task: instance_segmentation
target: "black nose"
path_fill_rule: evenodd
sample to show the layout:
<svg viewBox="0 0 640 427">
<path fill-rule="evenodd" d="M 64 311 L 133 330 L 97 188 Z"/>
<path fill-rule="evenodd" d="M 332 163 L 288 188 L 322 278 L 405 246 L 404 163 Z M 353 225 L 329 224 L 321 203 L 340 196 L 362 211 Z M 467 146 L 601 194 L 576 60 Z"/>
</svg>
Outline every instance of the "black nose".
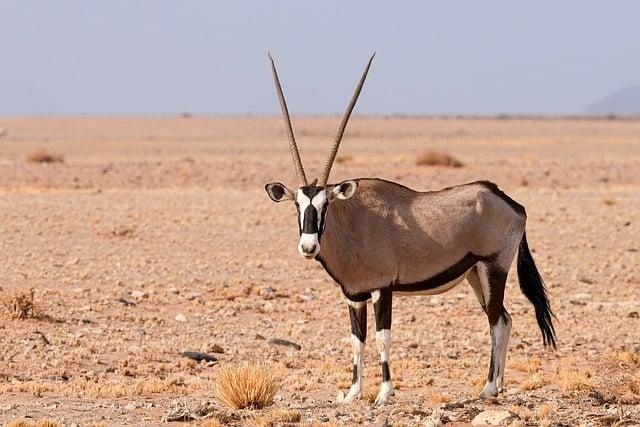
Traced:
<svg viewBox="0 0 640 427">
<path fill-rule="evenodd" d="M 307 253 L 314 253 L 316 249 L 316 245 L 312 245 L 312 246 L 305 247 Z"/>
</svg>

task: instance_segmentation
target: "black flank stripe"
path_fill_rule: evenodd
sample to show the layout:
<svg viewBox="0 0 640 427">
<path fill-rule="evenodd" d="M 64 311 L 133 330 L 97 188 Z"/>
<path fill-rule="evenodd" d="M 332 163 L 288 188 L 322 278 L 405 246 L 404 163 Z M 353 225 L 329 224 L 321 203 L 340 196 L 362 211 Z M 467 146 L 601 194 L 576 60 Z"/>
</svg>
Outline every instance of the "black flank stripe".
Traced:
<svg viewBox="0 0 640 427">
<path fill-rule="evenodd" d="M 407 284 L 396 284 L 393 288 L 394 291 L 405 292 L 415 292 L 433 289 L 446 284 L 460 277 L 468 270 L 480 261 L 484 261 L 491 257 L 483 257 L 469 253 L 455 264 L 447 269 L 430 278 L 418 282 Z"/>
</svg>

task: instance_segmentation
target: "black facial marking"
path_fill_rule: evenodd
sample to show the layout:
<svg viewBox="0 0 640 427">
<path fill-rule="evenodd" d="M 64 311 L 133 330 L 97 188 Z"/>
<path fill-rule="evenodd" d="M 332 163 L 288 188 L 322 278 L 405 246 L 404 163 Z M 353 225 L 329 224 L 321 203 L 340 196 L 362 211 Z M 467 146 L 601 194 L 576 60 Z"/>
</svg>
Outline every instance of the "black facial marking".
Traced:
<svg viewBox="0 0 640 427">
<path fill-rule="evenodd" d="M 324 189 L 324 187 L 314 186 L 302 186 L 304 187 L 300 187 L 300 189 L 309 199 L 313 199 L 314 196 Z"/>
<path fill-rule="evenodd" d="M 387 363 L 386 361 L 381 363 L 382 369 L 382 381 L 385 382 L 391 381 L 391 378 L 389 366 L 388 361 Z"/>
<path fill-rule="evenodd" d="M 320 240 L 323 230 L 324 232 L 325 219 L 328 203 L 325 203 L 320 213 L 311 203 L 305 210 L 305 212 L 301 213 L 298 208 L 298 215 L 303 215 L 302 223 L 304 224 L 300 228 L 300 233 L 314 234 L 318 233 L 318 240 Z M 311 202 L 316 195 L 325 189 L 324 187 L 314 186 L 299 187 L 303 194 L 309 198 Z M 318 215 L 320 215 L 320 222 L 318 226 Z"/>
<path fill-rule="evenodd" d="M 311 203 L 305 210 L 304 214 L 303 221 L 302 233 L 313 234 L 318 233 L 317 210 Z"/>
</svg>

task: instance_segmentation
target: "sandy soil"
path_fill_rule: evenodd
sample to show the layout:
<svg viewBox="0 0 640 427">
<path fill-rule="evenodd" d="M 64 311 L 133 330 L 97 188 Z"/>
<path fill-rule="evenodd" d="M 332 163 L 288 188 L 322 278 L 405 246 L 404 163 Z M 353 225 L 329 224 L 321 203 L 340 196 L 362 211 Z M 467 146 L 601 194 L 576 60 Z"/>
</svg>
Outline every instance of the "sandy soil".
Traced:
<svg viewBox="0 0 640 427">
<path fill-rule="evenodd" d="M 347 390 L 351 376 L 348 310 L 340 291 L 318 264 L 298 256 L 295 208 L 270 202 L 263 190 L 264 183 L 276 180 L 296 185 L 280 117 L 264 118 L 2 118 L 0 126 L 9 132 L 0 142 L 0 297 L 35 289 L 36 318 L 16 319 L 0 308 L 0 424 L 18 418 L 52 417 L 70 426 L 102 421 L 106 425 L 157 425 L 175 405 L 207 406 L 215 417 L 236 424 L 258 423 L 276 407 L 298 410 L 304 422 L 422 424 L 440 407 L 442 421 L 463 426 L 485 409 L 507 409 L 521 416 L 520 425 L 623 425 L 640 421 L 640 134 L 640 120 L 353 118 L 331 180 L 372 175 L 393 180 L 423 191 L 480 179 L 491 179 L 528 209 L 528 240 L 551 295 L 559 341 L 557 352 L 543 349 L 531 306 L 519 291 L 514 273 L 509 278 L 505 302 L 515 321 L 507 360 L 506 393 L 491 401 L 475 401 L 486 377 L 490 347 L 487 321 L 466 282 L 444 295 L 395 298 L 391 368 L 397 390 L 392 404 L 377 409 L 367 399 L 345 407 L 335 402 L 338 392 Z M 256 411 L 231 411 L 214 400 L 214 384 L 219 368 L 250 360 L 269 362 L 282 381 L 274 407 Z M 320 117 L 293 120 L 309 176 L 318 173 L 340 118 Z M 425 148 L 446 151 L 466 163 L 462 168 L 416 166 L 415 159 Z M 375 345 L 366 346 L 366 393 L 375 395 L 380 375 Z M 196 363 L 179 355 L 183 350 L 212 351 L 217 344 L 224 350 L 216 364 Z M 41 148 L 64 156 L 64 163 L 44 164 L 26 162 L 27 155 Z M 301 345 L 301 350 L 270 344 L 269 338 L 285 338 Z"/>
</svg>

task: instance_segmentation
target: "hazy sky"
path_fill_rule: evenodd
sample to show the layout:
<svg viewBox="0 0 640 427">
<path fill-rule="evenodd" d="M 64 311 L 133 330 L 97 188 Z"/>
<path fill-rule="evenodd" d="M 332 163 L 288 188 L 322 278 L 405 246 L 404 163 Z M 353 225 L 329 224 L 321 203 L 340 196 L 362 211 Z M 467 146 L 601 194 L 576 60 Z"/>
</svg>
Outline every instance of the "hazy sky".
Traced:
<svg viewBox="0 0 640 427">
<path fill-rule="evenodd" d="M 628 85 L 640 84 L 640 1 L 624 1 L 458 1 L 257 1 L 75 0 L 0 0 L 0 115 L 57 114 L 213 114 L 275 114 L 279 112 L 265 52 L 273 52 L 292 114 L 341 113 L 371 52 L 378 51 L 356 113 L 367 114 L 412 114 L 581 113 L 590 102 Z"/>
</svg>

